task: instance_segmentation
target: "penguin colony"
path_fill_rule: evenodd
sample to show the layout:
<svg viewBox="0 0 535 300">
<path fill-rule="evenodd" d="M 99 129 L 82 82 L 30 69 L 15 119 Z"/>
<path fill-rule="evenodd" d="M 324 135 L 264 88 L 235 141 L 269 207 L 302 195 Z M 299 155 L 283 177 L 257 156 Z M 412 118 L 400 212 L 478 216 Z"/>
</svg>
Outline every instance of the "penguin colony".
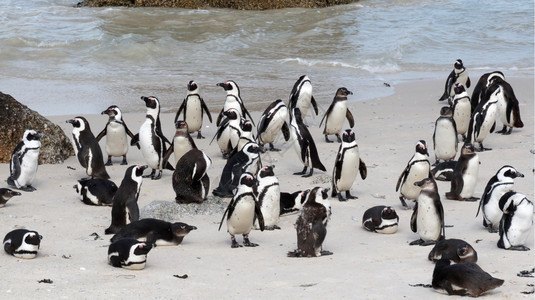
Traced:
<svg viewBox="0 0 535 300">
<path fill-rule="evenodd" d="M 328 171 L 318 156 L 318 148 L 304 121 L 311 107 L 317 117 L 318 106 L 313 95 L 310 78 L 304 74 L 295 82 L 287 106 L 280 98 L 269 105 L 259 119 L 256 137 L 252 132 L 253 119 L 245 107 L 238 85 L 232 80 L 216 84 L 226 90 L 226 100 L 216 120 L 217 131 L 214 137 L 227 163 L 221 173 L 219 186 L 212 192 L 214 196 L 231 198 L 218 229 L 226 222 L 232 249 L 241 247 L 234 235 L 243 235 L 243 246 L 254 247 L 259 245 L 250 241 L 249 236 L 253 229 L 282 229 L 277 224 L 281 216 L 296 213 L 297 250 L 288 252 L 289 257 L 315 257 L 333 254 L 322 247 L 327 235 L 327 225 L 332 216 L 329 197 L 336 197 L 341 201 L 358 198 L 349 192 L 359 172 L 363 181 L 367 176 L 367 170 L 356 144 L 353 115 L 347 107 L 347 96 L 354 94 L 344 87 L 338 89 L 332 102 L 321 120 L 325 142 L 331 143 L 327 135 L 335 135 L 341 144 L 335 162 L 328 162 L 332 168 L 331 190 L 318 186 L 302 191 L 281 192 L 273 166 L 262 166 L 261 155 L 267 151 L 281 151 L 274 146 L 280 132 L 287 143 L 296 150 L 297 158 L 305 167 L 295 175 L 313 176 L 313 169 Z M 179 203 L 202 202 L 208 197 L 210 183 L 207 171 L 213 161 L 194 142 L 189 134 L 197 132 L 197 139 L 202 139 L 203 113 L 212 122 L 211 114 L 194 81 L 187 83 L 187 95 L 178 109 L 174 122 L 176 133 L 171 142 L 164 136 L 159 116 L 161 102 L 155 97 L 141 97 L 147 108 L 146 120 L 135 135 L 127 128 L 120 109 L 114 105 L 103 111 L 110 118 L 96 139 L 86 119 L 80 116 L 66 121 L 73 125 L 72 137 L 79 163 L 90 178 L 80 178 L 74 188 L 84 204 L 111 206 L 111 224 L 104 233 L 114 234 L 108 249 L 108 263 L 115 267 L 137 270 L 145 268 L 148 252 L 158 245 L 180 245 L 185 235 L 197 227 L 179 222 L 173 223 L 155 219 L 140 219 L 137 202 L 142 186 L 142 177 L 149 177 L 154 180 L 170 177 Z M 494 130 L 496 119 L 503 122 L 502 134 L 511 134 L 513 128 L 522 128 L 517 98 L 501 72 L 483 74 L 470 100 L 465 89 L 470 87 L 470 80 L 461 60 L 457 60 L 446 82 L 443 96 L 439 100 L 448 100 L 450 105 L 441 109 L 433 137 L 435 161 L 445 160 L 451 170 L 451 191 L 442 198 L 435 181 L 436 172 L 431 172 L 426 140 L 418 140 L 414 154 L 400 176 L 396 186 L 403 208 L 409 209 L 406 199 L 415 201 L 409 227 L 420 237 L 409 245 L 435 245 L 427 257 L 436 264 L 432 277 L 432 288 L 444 290 L 449 294 L 478 296 L 503 284 L 503 280 L 494 278 L 477 265 L 477 253 L 471 245 L 460 239 L 446 238 L 445 219 L 441 198 L 473 201 L 480 198 L 473 197 L 480 163 L 472 143 L 479 143 L 479 150 L 484 151 L 483 142 Z M 490 180 L 481 197 L 479 208 L 483 215 L 483 224 L 490 232 L 498 232 L 497 248 L 528 251 L 524 244 L 531 229 L 533 220 L 533 203 L 523 194 L 513 191 L 513 179 L 524 176 L 511 166 L 504 166 Z M 36 190 L 32 185 L 36 174 L 41 134 L 29 129 L 13 153 L 8 185 L 26 192 Z M 35 231 L 17 229 L 7 233 L 3 246 L 7 253 L 22 258 L 35 258 L 43 237 Z M 399 217 L 392 206 L 380 205 L 365 210 L 361 226 L 368 231 L 393 234 L 398 231 Z M 144 159 L 143 165 L 129 166 L 119 187 L 111 181 L 105 167 L 112 165 L 112 157 L 122 157 L 121 165 L 127 165 L 126 156 L 129 146 L 139 147 Z M 0 205 L 4 206 L 10 198 L 22 194 L 3 187 L 0 191 Z M 106 164 L 98 142 L 106 135 L 105 149 L 108 157 Z M 461 152 L 457 153 L 459 139 L 465 141 Z M 151 175 L 142 175 L 149 166 L 152 170 Z M 175 171 L 171 176 L 165 175 L 164 170 Z M 345 118 L 350 128 L 344 131 Z"/>
</svg>

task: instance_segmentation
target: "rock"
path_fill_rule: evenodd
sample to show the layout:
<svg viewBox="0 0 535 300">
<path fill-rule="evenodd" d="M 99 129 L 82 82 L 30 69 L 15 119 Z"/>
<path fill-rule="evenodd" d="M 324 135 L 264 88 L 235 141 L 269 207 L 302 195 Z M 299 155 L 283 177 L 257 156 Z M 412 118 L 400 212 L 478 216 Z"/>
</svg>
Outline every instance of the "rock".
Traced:
<svg viewBox="0 0 535 300">
<path fill-rule="evenodd" d="M 228 204 L 221 198 L 209 196 L 203 203 L 178 204 L 173 200 L 172 202 L 163 200 L 155 200 L 140 209 L 140 218 L 154 218 L 172 222 L 179 220 L 184 217 L 192 217 L 200 215 L 211 215 L 216 214 L 222 216 Z"/>
<path fill-rule="evenodd" d="M 207 8 L 211 7 L 216 8 L 229 8 L 243 10 L 254 10 L 277 9 L 289 7 L 318 8 L 357 2 L 359 0 L 83 0 L 76 5 L 79 6 L 118 6 L 141 7 L 175 7 L 191 9 Z"/>
<path fill-rule="evenodd" d="M 39 158 L 39 164 L 47 163 L 52 164 L 61 163 L 70 156 L 74 155 L 74 151 L 70 140 L 60 127 L 26 106 L 20 103 L 11 96 L 0 92 L 0 163 L 9 163 L 12 152 L 21 139 L 26 129 L 33 129 L 46 134 L 41 140 L 41 150 Z"/>
</svg>

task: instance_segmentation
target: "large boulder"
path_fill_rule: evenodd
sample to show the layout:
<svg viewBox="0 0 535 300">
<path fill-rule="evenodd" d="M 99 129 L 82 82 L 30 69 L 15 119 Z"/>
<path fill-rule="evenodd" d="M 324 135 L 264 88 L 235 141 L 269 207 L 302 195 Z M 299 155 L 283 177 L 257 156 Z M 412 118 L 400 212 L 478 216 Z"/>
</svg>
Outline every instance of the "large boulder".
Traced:
<svg viewBox="0 0 535 300">
<path fill-rule="evenodd" d="M 84 0 L 78 3 L 78 6 L 120 6 L 143 7 L 175 7 L 193 9 L 206 8 L 210 7 L 219 8 L 228 8 L 246 10 L 254 10 L 277 9 L 291 7 L 317 8 L 357 2 L 359 0 Z"/>
<path fill-rule="evenodd" d="M 70 140 L 60 127 L 26 106 L 20 103 L 11 96 L 0 92 L 0 163 L 9 163 L 12 152 L 21 139 L 26 129 L 33 129 L 46 134 L 41 140 L 41 149 L 39 159 L 39 164 L 48 163 L 52 164 L 61 163 L 70 156 L 74 155 L 74 151 Z"/>
</svg>

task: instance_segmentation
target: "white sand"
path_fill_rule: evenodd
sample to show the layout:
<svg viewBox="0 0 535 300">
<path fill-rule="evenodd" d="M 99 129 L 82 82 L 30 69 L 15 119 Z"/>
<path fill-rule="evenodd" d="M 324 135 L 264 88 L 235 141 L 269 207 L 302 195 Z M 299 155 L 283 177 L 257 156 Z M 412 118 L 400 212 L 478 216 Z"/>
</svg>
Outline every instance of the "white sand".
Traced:
<svg viewBox="0 0 535 300">
<path fill-rule="evenodd" d="M 149 253 L 146 268 L 140 272 L 111 267 L 107 262 L 107 250 L 111 236 L 104 236 L 104 229 L 110 225 L 110 208 L 88 206 L 79 201 L 72 187 L 78 179 L 87 176 L 74 156 L 61 165 L 41 165 L 34 185 L 38 190 L 12 199 L 0 210 L 1 236 L 15 228 L 22 227 L 38 231 L 44 237 L 38 257 L 32 260 L 17 259 L 4 253 L 0 255 L 0 298 L 69 298 L 73 299 L 120 298 L 173 299 L 226 298 L 309 298 L 408 299 L 437 297 L 441 295 L 430 288 L 413 287 L 409 284 L 430 284 L 434 265 L 426 258 L 432 247 L 408 246 L 409 242 L 419 238 L 409 229 L 411 210 L 402 210 L 395 187 L 398 177 L 413 153 L 416 140 L 425 139 L 430 147 L 430 159 L 433 163 L 432 138 L 434 123 L 443 104 L 437 101 L 443 87 L 442 81 L 423 81 L 396 86 L 394 96 L 351 104 L 351 109 L 356 121 L 355 129 L 361 155 L 368 167 L 368 177 L 364 182 L 358 177 L 351 192 L 360 198 L 343 203 L 331 197 L 333 213 L 324 247 L 335 254 L 318 258 L 287 258 L 286 253 L 296 248 L 295 215 L 280 218 L 280 230 L 269 232 L 252 231 L 250 238 L 260 247 L 232 249 L 225 224 L 221 231 L 217 230 L 221 215 L 200 215 L 179 220 L 199 227 L 178 246 L 156 248 Z M 449 189 L 449 182 L 437 182 L 446 214 L 446 237 L 464 239 L 478 251 L 480 267 L 494 276 L 505 280 L 503 286 L 485 295 L 485 299 L 505 299 L 534 298 L 520 292 L 532 290 L 533 278 L 516 277 L 517 272 L 534 268 L 533 250 L 526 252 L 508 251 L 497 248 L 498 234 L 492 234 L 482 227 L 482 217 L 475 218 L 478 202 L 460 202 L 447 200 L 444 195 Z M 514 130 L 510 136 L 491 134 L 485 141 L 485 145 L 494 149 L 479 154 L 481 163 L 475 196 L 480 197 L 487 182 L 502 165 L 511 164 L 526 176 L 516 179 L 515 189 L 534 201 L 533 158 L 533 106 L 534 92 L 533 79 L 508 78 L 518 98 L 525 128 Z M 262 156 L 264 164 L 275 164 L 282 191 L 291 192 L 316 186 L 330 187 L 330 177 L 338 145 L 324 143 L 319 116 L 308 120 L 327 172 L 317 171 L 308 179 L 290 174 L 302 170 L 296 153 L 279 139 L 277 146 L 285 149 L 279 153 L 267 153 Z M 367 232 L 361 227 L 362 215 L 366 209 L 376 205 L 392 205 L 401 217 L 398 233 L 385 235 Z M 171 183 L 172 172 L 166 170 L 161 180 L 144 179 L 139 200 L 140 208 L 156 200 L 174 201 L 175 196 Z M 195 143 L 209 155 L 214 163 L 209 172 L 213 190 L 217 185 L 224 162 L 215 143 L 208 145 L 216 128 L 210 124 L 203 132 L 207 139 Z M 117 157 L 114 166 L 107 168 L 114 182 L 119 185 L 126 169 Z M 88 115 L 95 136 L 104 126 L 108 116 Z M 174 133 L 172 113 L 161 115 L 164 132 L 170 139 Z M 143 114 L 126 114 L 125 119 L 130 128 L 136 132 L 144 118 Z M 132 147 L 128 155 L 129 164 L 144 164 L 140 151 Z M 64 121 L 75 116 L 51 117 L 70 135 L 72 127 Z M 1 186 L 7 187 L 8 164 L 0 164 Z M 535 248 L 532 234 L 525 246 Z M 96 240 L 90 235 L 95 231 L 104 239 Z M 481 74 L 471 74 L 474 84 Z M 188 274 L 187 280 L 172 276 Z M 53 284 L 37 282 L 49 278 Z M 131 105 L 143 105 L 142 100 Z"/>
</svg>

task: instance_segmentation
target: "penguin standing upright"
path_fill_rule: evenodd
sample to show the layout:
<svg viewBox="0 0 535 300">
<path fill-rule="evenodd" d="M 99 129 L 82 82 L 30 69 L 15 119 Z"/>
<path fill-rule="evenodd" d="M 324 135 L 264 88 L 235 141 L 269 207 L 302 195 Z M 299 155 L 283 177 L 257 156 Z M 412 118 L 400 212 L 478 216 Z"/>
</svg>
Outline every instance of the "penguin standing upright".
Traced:
<svg viewBox="0 0 535 300">
<path fill-rule="evenodd" d="M 416 201 L 420 193 L 421 188 L 413 183 L 432 176 L 430 169 L 430 164 L 428 158 L 429 154 L 425 140 L 420 140 L 416 145 L 416 149 L 415 153 L 408 163 L 406 167 L 399 177 L 396 187 L 396 191 L 400 190 L 400 196 L 399 198 L 404 208 L 408 208 L 407 204 L 405 200 L 412 200 Z"/>
<path fill-rule="evenodd" d="M 224 118 L 219 125 L 215 135 L 211 142 L 216 139 L 221 152 L 224 158 L 228 158 L 233 149 L 237 146 L 239 139 L 241 135 L 241 130 L 240 125 L 242 118 L 239 113 L 235 108 L 231 108 L 223 112 Z"/>
<path fill-rule="evenodd" d="M 454 87 L 455 95 L 452 101 L 453 119 L 456 125 L 457 133 L 463 136 L 463 142 L 466 138 L 466 132 L 467 132 L 472 113 L 471 108 L 470 98 L 467 93 L 464 86 L 460 83 L 456 83 Z"/>
<path fill-rule="evenodd" d="M 497 85 L 493 85 L 488 88 L 485 96 L 481 102 L 478 105 L 471 118 L 469 125 L 465 142 L 474 144 L 479 143 L 479 151 L 492 150 L 491 148 L 485 148 L 483 145 L 483 141 L 487 136 L 488 134 L 493 132 L 496 124 L 497 108 L 497 104 L 503 96 L 503 92 L 501 86 Z"/>
<path fill-rule="evenodd" d="M 367 176 L 367 167 L 363 160 L 360 158 L 358 146 L 355 139 L 355 134 L 351 129 L 347 129 L 343 134 L 342 141 L 337 154 L 333 170 L 332 181 L 332 197 L 337 196 L 340 201 L 345 201 L 348 199 L 354 199 L 358 197 L 351 195 L 350 190 L 359 172 L 361 177 L 364 181 Z M 341 193 L 345 191 L 346 197 L 345 200 Z"/>
<path fill-rule="evenodd" d="M 257 129 L 257 138 L 260 145 L 263 146 L 266 144 L 269 144 L 269 151 L 280 151 L 280 149 L 276 149 L 273 144 L 280 131 L 282 131 L 285 140 L 288 141 L 290 137 L 290 130 L 286 121 L 288 115 L 288 111 L 287 107 L 281 99 L 278 99 L 271 103 L 266 109 L 263 113 L 260 119 Z"/>
<path fill-rule="evenodd" d="M 277 224 L 280 216 L 280 190 L 278 178 L 275 175 L 273 170 L 275 166 L 265 166 L 258 171 L 256 179 L 257 179 L 257 184 L 254 189 L 258 204 L 260 206 L 264 222 L 265 229 L 268 230 L 281 229 Z M 259 229 L 259 225 L 258 220 L 255 220 L 255 229 Z"/>
<path fill-rule="evenodd" d="M 223 108 L 219 114 L 216 123 L 217 126 L 220 126 L 220 122 L 222 121 L 223 113 L 231 108 L 236 109 L 238 113 L 240 118 L 242 117 L 244 118 L 248 117 L 254 123 L 252 117 L 245 107 L 242 99 L 240 94 L 240 90 L 237 84 L 234 81 L 230 80 L 223 83 L 217 83 L 217 86 L 221 87 L 225 90 L 227 94 L 225 102 Z"/>
<path fill-rule="evenodd" d="M 108 248 L 108 260 L 109 264 L 115 267 L 119 267 L 132 270 L 140 270 L 145 268 L 147 255 L 155 245 L 150 243 L 142 242 L 132 238 L 123 238 L 110 244 Z"/>
<path fill-rule="evenodd" d="M 487 90 L 492 84 L 494 78 L 498 77 L 505 81 L 505 75 L 500 71 L 494 71 L 487 73 L 483 74 L 479 79 L 472 93 L 472 97 L 470 98 L 471 106 L 471 115 L 475 110 L 481 101 L 486 101 L 483 99 L 487 92 Z"/>
<path fill-rule="evenodd" d="M 237 152 L 242 150 L 245 145 L 250 142 L 255 142 L 255 138 L 252 132 L 253 125 L 252 124 L 250 120 L 242 119 L 240 123 L 240 136 L 238 140 L 236 147 L 234 147 L 233 152 Z"/>
<path fill-rule="evenodd" d="M 515 95 L 514 91 L 509 83 L 505 81 L 502 77 L 496 76 L 491 82 L 493 84 L 501 86 L 503 94 L 503 96 L 499 98 L 497 105 L 497 116 L 503 124 L 502 130 L 495 132 L 507 135 L 511 134 L 513 128 L 522 128 L 524 125 L 520 117 L 519 102 Z"/>
<path fill-rule="evenodd" d="M 508 250 L 513 250 L 528 251 L 531 249 L 523 245 L 529 237 L 533 223 L 534 204 L 531 201 L 527 199 L 526 195 L 517 192 L 511 191 L 504 194 L 499 201 L 499 206 L 503 213 L 500 223 L 499 232 L 500 238 L 497 244 L 498 247 Z"/>
<path fill-rule="evenodd" d="M 253 190 L 256 181 L 251 173 L 246 172 L 241 175 L 237 191 L 224 213 L 219 226 L 219 231 L 226 216 L 227 230 L 231 236 L 231 247 L 233 248 L 242 247 L 237 242 L 235 238 L 236 234 L 243 234 L 243 246 L 250 247 L 255 247 L 259 245 L 249 241 L 249 234 L 253 227 L 255 217 L 257 218 L 260 230 L 264 231 L 264 222 L 262 213 L 260 207 L 257 202 Z"/>
<path fill-rule="evenodd" d="M 134 165 L 127 168 L 125 175 L 118 189 L 113 198 L 113 203 L 111 213 L 111 225 L 105 230 L 105 234 L 109 234 L 116 233 L 128 223 L 135 221 L 139 219 L 139 208 L 137 203 L 141 186 L 142 185 L 143 171 L 149 166 L 138 166 Z"/>
<path fill-rule="evenodd" d="M 310 79 L 307 75 L 302 75 L 295 83 L 289 96 L 288 109 L 292 112 L 294 108 L 299 108 L 301 112 L 303 120 L 307 116 L 307 112 L 312 104 L 316 117 L 318 114 L 318 109 L 316 101 L 313 96 L 312 93 L 313 90 Z"/>
<path fill-rule="evenodd" d="M 303 170 L 300 172 L 294 173 L 294 175 L 301 175 L 304 177 L 308 177 L 312 176 L 314 167 L 326 172 L 326 169 L 320 160 L 314 140 L 307 127 L 303 122 L 301 113 L 299 108 L 293 108 L 290 127 L 291 137 L 293 141 L 293 145 L 304 166 Z M 307 168 L 310 168 L 310 172 L 306 174 Z"/>
<path fill-rule="evenodd" d="M 413 184 L 422 188 L 414 207 L 410 222 L 411 230 L 419 234 L 420 238 L 410 243 L 410 245 L 415 245 L 426 246 L 434 244 L 438 241 L 445 238 L 444 221 L 444 212 L 438 191 L 436 183 L 431 176 Z"/>
<path fill-rule="evenodd" d="M 354 94 L 348 90 L 344 87 L 338 88 L 338 89 L 332 102 L 328 109 L 324 115 L 320 123 L 320 128 L 325 118 L 325 126 L 323 132 L 325 137 L 325 141 L 329 143 L 333 141 L 328 140 L 328 135 L 335 134 L 339 143 L 342 141 L 340 137 L 340 133 L 342 129 L 344 123 L 344 119 L 347 118 L 350 128 L 354 128 L 354 119 L 352 114 L 347 107 L 347 96 Z"/>
<path fill-rule="evenodd" d="M 17 192 L 7 188 L 0 188 L 0 207 L 4 207 L 9 200 L 13 197 L 15 196 L 19 196 L 22 194 L 19 192 Z"/>
<path fill-rule="evenodd" d="M 483 216 L 483 226 L 488 228 L 489 232 L 498 232 L 499 225 L 503 213 L 499 206 L 499 201 L 504 194 L 512 190 L 514 186 L 514 178 L 520 177 L 524 177 L 524 175 L 511 166 L 505 165 L 499 169 L 495 175 L 489 180 L 482 195 L 476 216 L 478 215 L 481 209 Z"/>
<path fill-rule="evenodd" d="M 43 134 L 34 130 L 25 130 L 22 138 L 13 151 L 10 160 L 10 175 L 7 180 L 8 185 L 21 190 L 29 192 L 36 190 L 32 185 L 35 178 L 38 167 L 38 161 L 41 145 L 40 138 L 44 136 Z"/>
<path fill-rule="evenodd" d="M 35 231 L 31 231 L 26 229 L 16 229 L 7 233 L 3 241 L 4 250 L 9 254 L 14 256 L 18 258 L 31 259 L 35 258 L 40 247 L 40 243 L 43 237 L 39 233 Z"/>
<path fill-rule="evenodd" d="M 470 79 L 461 59 L 457 59 L 454 64 L 454 68 L 449 75 L 446 81 L 443 94 L 438 101 L 442 101 L 448 99 L 454 96 L 454 89 L 453 91 L 454 84 L 458 82 L 469 88 L 471 84 Z"/>
<path fill-rule="evenodd" d="M 185 121 L 179 120 L 175 122 L 176 131 L 170 146 L 167 150 L 163 160 L 167 161 L 172 153 L 174 153 L 174 164 L 175 166 L 183 155 L 192 149 L 198 149 L 194 141 L 191 137 L 188 129 L 189 125 Z"/>
<path fill-rule="evenodd" d="M 88 121 L 83 117 L 79 116 L 65 122 L 70 123 L 74 126 L 72 132 L 74 148 L 76 154 L 79 162 L 86 170 L 87 175 L 93 178 L 109 179 L 110 177 L 106 171 L 102 153 L 99 145 L 91 130 Z"/>
<path fill-rule="evenodd" d="M 206 199 L 210 184 L 210 180 L 207 173 L 208 168 L 211 166 L 212 162 L 210 158 L 202 151 L 197 149 L 192 149 L 182 156 L 182 157 L 177 163 L 172 179 L 172 185 L 176 195 L 175 199 L 177 203 L 201 203 Z"/>
<path fill-rule="evenodd" d="M 166 144 L 170 144 L 169 140 L 163 135 L 159 116 L 160 114 L 160 103 L 158 99 L 152 96 L 148 97 L 142 96 L 140 99 L 144 101 L 147 108 L 147 112 L 145 120 L 139 129 L 139 133 L 135 135 L 131 142 L 132 145 L 138 143 L 143 156 L 148 166 L 152 168 L 151 174 L 146 176 L 154 180 L 160 179 L 162 175 L 162 169 L 165 168 L 174 172 L 173 166 L 167 161 L 163 159 L 167 151 Z M 156 170 L 158 170 L 158 174 L 156 174 Z"/>
<path fill-rule="evenodd" d="M 435 128 L 433 136 L 434 151 L 435 157 L 435 165 L 439 163 L 440 160 L 447 161 L 453 160 L 457 154 L 458 142 L 456 123 L 453 117 L 453 112 L 452 108 L 448 106 L 443 106 L 440 111 L 440 117 L 436 120 L 435 124 Z"/>
<path fill-rule="evenodd" d="M 103 130 L 96 137 L 97 143 L 106 134 L 106 152 L 108 155 L 108 159 L 105 165 L 110 167 L 112 164 L 112 156 L 116 157 L 121 156 L 123 157 L 121 165 L 127 165 L 126 153 L 128 152 L 129 144 L 127 140 L 127 134 L 131 139 L 135 137 L 132 132 L 131 132 L 122 118 L 122 113 L 118 106 L 112 105 L 100 114 L 107 114 L 109 118 L 107 123 Z"/>
<path fill-rule="evenodd" d="M 201 139 L 205 137 L 201 135 L 201 131 L 203 120 L 203 111 L 208 117 L 211 124 L 212 122 L 212 117 L 210 112 L 203 99 L 200 95 L 198 86 L 192 79 L 187 85 L 187 94 L 177 112 L 174 120 L 175 124 L 179 119 L 181 112 L 184 111 L 183 119 L 188 125 L 188 133 L 192 133 L 197 131 L 197 139 Z"/>
<path fill-rule="evenodd" d="M 475 201 L 479 198 L 473 197 L 474 190 L 478 179 L 480 160 L 479 162 L 479 157 L 472 144 L 466 143 L 462 147 L 460 156 L 455 166 L 453 173 L 450 192 L 446 192 L 446 198 L 451 200 L 470 201 Z"/>
</svg>

